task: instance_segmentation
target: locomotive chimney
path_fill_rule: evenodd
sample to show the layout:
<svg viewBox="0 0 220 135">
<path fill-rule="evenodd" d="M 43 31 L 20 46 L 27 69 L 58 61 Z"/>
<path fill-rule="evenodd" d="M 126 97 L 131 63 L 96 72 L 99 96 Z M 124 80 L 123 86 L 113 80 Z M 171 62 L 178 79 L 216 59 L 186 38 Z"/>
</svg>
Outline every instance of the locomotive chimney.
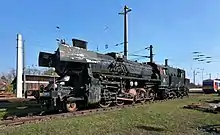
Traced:
<svg viewBox="0 0 220 135">
<path fill-rule="evenodd" d="M 168 59 L 165 59 L 165 66 L 168 66 Z"/>
</svg>

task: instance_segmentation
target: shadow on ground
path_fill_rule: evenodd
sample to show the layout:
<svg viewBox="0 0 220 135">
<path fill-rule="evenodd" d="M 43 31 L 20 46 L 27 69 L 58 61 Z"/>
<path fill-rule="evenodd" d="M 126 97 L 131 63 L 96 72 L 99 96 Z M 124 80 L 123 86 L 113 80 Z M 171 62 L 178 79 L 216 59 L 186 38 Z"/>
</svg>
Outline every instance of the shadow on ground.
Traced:
<svg viewBox="0 0 220 135">
<path fill-rule="evenodd" d="M 213 135 L 220 135 L 220 124 L 216 124 L 218 125 L 207 125 L 199 127 L 198 126 L 198 130 L 200 130 L 204 132 L 211 133 Z"/>
<path fill-rule="evenodd" d="M 138 129 L 140 129 L 148 131 L 154 131 L 158 132 L 165 131 L 165 129 L 157 127 L 149 126 L 140 125 L 135 127 Z"/>
<path fill-rule="evenodd" d="M 162 134 L 160 133 L 165 131 L 165 129 L 157 126 L 143 125 L 142 124 L 140 125 L 134 126 L 132 129 L 128 130 L 120 130 L 120 132 L 116 134 L 125 135 L 132 135 L 147 134 L 152 134 L 156 135 L 157 134 Z"/>
</svg>

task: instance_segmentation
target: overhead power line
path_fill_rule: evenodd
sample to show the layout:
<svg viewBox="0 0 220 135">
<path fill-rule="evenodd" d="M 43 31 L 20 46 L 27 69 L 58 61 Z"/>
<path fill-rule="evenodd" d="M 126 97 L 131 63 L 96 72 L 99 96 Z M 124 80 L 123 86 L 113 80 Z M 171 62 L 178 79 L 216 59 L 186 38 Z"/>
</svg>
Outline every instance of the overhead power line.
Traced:
<svg viewBox="0 0 220 135">
<path fill-rule="evenodd" d="M 146 48 L 140 49 L 136 51 L 130 53 L 136 53 L 142 51 L 149 50 L 151 48 L 147 47 Z"/>
</svg>

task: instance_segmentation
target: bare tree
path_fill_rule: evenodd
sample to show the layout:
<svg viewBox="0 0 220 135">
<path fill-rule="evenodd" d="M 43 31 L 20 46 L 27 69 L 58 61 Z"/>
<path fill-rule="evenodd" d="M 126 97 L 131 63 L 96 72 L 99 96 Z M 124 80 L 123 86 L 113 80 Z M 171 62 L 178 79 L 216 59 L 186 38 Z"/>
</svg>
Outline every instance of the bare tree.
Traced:
<svg viewBox="0 0 220 135">
<path fill-rule="evenodd" d="M 2 73 L 0 80 L 0 89 L 3 90 L 8 91 L 6 92 L 11 92 L 12 91 L 12 87 L 11 83 L 16 76 L 16 72 L 15 69 L 12 68 L 9 72 L 6 72 Z"/>
<path fill-rule="evenodd" d="M 9 73 L 6 74 L 6 79 L 7 77 L 8 82 L 12 82 L 13 80 L 16 76 L 16 71 L 13 67 L 9 72 Z"/>
<path fill-rule="evenodd" d="M 2 74 L 1 79 L 2 81 L 7 82 L 9 80 L 3 75 Z"/>
<path fill-rule="evenodd" d="M 1 81 L 7 82 L 11 82 L 16 76 L 16 72 L 15 69 L 12 68 L 9 72 L 3 72 L 1 75 L 1 79 L 0 77 Z"/>
</svg>

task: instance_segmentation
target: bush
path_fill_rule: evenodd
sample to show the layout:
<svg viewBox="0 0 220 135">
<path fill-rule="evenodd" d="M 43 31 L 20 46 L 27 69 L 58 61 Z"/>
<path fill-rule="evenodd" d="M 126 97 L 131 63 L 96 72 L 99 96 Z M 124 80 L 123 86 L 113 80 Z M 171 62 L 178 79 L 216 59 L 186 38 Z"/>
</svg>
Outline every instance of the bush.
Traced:
<svg viewBox="0 0 220 135">
<path fill-rule="evenodd" d="M 6 92 L 12 92 L 13 88 L 14 87 L 10 84 L 7 84 L 6 87 Z"/>
</svg>

